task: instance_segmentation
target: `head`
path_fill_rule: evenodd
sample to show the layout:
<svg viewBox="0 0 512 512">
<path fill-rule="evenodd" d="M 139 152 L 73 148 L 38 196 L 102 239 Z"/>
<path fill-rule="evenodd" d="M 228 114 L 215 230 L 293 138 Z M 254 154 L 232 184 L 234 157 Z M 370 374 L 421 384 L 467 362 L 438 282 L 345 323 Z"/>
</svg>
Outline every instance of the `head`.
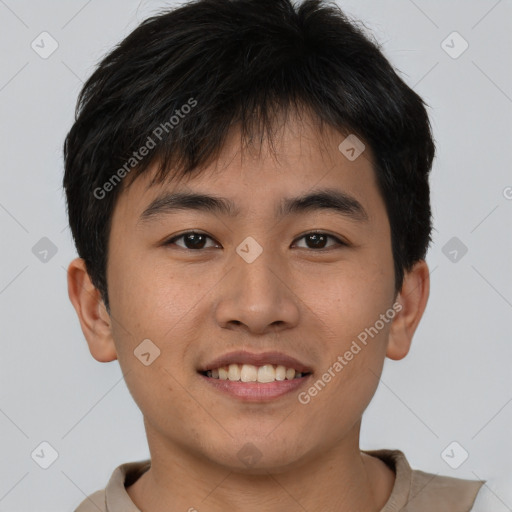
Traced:
<svg viewBox="0 0 512 512">
<path fill-rule="evenodd" d="M 75 123 L 64 142 L 65 187 L 71 229 L 79 256 L 68 268 L 69 293 L 93 356 L 101 362 L 118 359 L 133 397 L 144 415 L 149 437 L 167 440 L 203 458 L 233 466 L 244 466 L 236 454 L 248 439 L 261 449 L 263 467 L 283 467 L 330 448 L 351 433 L 374 394 L 385 357 L 404 358 L 427 302 L 429 285 L 426 257 L 432 230 L 428 177 L 435 151 L 424 101 L 400 79 L 375 42 L 335 6 L 312 0 L 295 6 L 288 0 L 198 0 L 146 20 L 102 60 L 79 94 Z M 306 364 L 312 372 L 301 399 L 290 394 L 266 405 L 242 402 L 209 389 L 200 372 L 216 358 L 234 350 L 285 352 Z M 145 366 L 137 355 L 143 339 L 151 363 Z M 321 390 L 307 392 L 327 371 L 331 376 Z M 340 370 L 332 367 L 348 351 L 353 354 Z M 294 417 L 276 428 L 290 410 Z"/>
</svg>

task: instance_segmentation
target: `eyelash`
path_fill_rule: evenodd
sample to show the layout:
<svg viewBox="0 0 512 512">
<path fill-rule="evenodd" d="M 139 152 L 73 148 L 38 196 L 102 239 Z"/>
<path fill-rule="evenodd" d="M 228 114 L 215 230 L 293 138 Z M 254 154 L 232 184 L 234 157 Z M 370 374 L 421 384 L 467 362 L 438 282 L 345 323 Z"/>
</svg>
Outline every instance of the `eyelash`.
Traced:
<svg viewBox="0 0 512 512">
<path fill-rule="evenodd" d="M 349 244 L 341 240 L 333 235 L 320 231 L 312 231 L 300 236 L 301 237 L 296 238 L 294 242 L 302 239 L 310 235 L 323 235 L 327 237 L 336 241 L 339 247 L 344 246 L 348 246 Z M 172 238 L 164 242 L 164 246 L 173 245 L 178 240 L 183 238 L 186 236 L 191 234 L 202 235 L 212 240 L 215 240 L 205 233 L 200 232 L 196 231 L 188 231 Z M 177 246 L 182 249 L 192 251 L 198 252 L 212 247 L 203 248 L 199 249 L 190 249 L 186 247 Z M 324 251 L 337 247 L 335 246 L 329 246 L 331 247 L 317 249 L 309 249 L 316 252 Z M 310 248 L 304 247 L 308 249 Z"/>
</svg>

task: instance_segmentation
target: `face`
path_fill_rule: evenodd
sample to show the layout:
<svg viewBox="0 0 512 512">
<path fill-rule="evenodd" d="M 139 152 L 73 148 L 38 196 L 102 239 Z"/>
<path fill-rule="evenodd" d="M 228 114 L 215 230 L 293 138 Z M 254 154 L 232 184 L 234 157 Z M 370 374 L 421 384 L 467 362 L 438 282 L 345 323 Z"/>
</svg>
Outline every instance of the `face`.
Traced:
<svg viewBox="0 0 512 512">
<path fill-rule="evenodd" d="M 359 422 L 376 389 L 388 346 L 395 301 L 390 229 L 384 203 L 378 191 L 369 148 L 353 161 L 337 148 L 345 137 L 326 126 L 320 139 L 317 125 L 292 121 L 283 127 L 276 146 L 278 157 L 274 159 L 265 142 L 259 151 L 240 153 L 239 134 L 233 133 L 217 162 L 187 180 L 149 186 L 149 177 L 139 177 L 121 194 L 113 215 L 107 272 L 114 347 L 131 394 L 144 415 L 150 446 L 160 444 L 230 468 L 249 469 L 251 455 L 259 468 L 283 471 L 356 439 Z M 191 201 L 178 207 L 167 195 L 175 193 L 200 194 L 231 202 L 232 211 Z M 219 366 L 238 363 L 255 364 L 229 368 L 228 380 L 215 379 Z M 279 366 L 303 370 L 303 377 L 285 378 Z M 254 366 L 262 382 L 235 382 L 238 367 L 248 380 L 254 378 Z M 322 200 L 296 200 L 322 191 L 331 193 Z M 222 357 L 236 351 L 245 352 L 222 362 Z"/>
</svg>

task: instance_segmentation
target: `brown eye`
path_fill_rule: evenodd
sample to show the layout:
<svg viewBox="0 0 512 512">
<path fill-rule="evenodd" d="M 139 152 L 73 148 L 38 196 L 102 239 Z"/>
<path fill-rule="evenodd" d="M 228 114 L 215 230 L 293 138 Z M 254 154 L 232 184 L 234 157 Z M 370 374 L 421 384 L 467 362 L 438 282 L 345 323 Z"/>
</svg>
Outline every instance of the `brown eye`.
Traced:
<svg viewBox="0 0 512 512">
<path fill-rule="evenodd" d="M 306 248 L 315 249 L 325 249 L 328 239 L 336 240 L 334 241 L 338 242 L 333 246 L 340 245 L 347 245 L 336 237 L 333 236 L 326 233 L 318 232 L 313 232 L 302 236 L 298 240 L 304 239 L 306 242 Z"/>
<path fill-rule="evenodd" d="M 207 235 L 203 233 L 195 232 L 187 232 L 173 238 L 164 243 L 167 245 L 177 245 L 185 249 L 196 250 L 204 249 L 207 239 L 214 240 Z M 176 241 L 182 239 L 184 245 L 176 244 Z"/>
</svg>

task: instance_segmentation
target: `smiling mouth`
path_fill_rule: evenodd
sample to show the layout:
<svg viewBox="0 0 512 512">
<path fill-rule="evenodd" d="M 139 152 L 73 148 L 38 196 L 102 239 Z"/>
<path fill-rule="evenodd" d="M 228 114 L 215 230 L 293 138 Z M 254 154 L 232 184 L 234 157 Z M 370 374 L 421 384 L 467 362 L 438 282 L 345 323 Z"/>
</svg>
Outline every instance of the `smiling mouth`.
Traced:
<svg viewBox="0 0 512 512">
<path fill-rule="evenodd" d="M 245 382 L 272 383 L 272 382 L 299 379 L 311 374 L 304 372 L 298 372 L 293 368 L 288 368 L 282 365 L 275 365 L 269 364 L 258 366 L 247 364 L 240 364 L 234 363 L 232 364 L 209 370 L 198 372 L 201 374 L 212 379 Z"/>
</svg>

